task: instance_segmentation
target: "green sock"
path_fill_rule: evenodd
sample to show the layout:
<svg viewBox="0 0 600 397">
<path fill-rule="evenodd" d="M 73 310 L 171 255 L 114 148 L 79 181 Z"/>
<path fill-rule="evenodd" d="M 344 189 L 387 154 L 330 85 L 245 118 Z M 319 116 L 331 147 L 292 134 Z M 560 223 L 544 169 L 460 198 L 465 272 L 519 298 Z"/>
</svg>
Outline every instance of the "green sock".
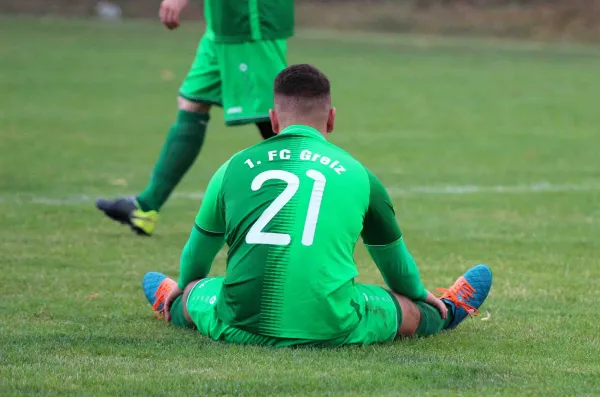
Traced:
<svg viewBox="0 0 600 397">
<path fill-rule="evenodd" d="M 421 337 L 429 336 L 439 332 L 448 327 L 452 321 L 453 317 L 449 309 L 447 318 L 443 319 L 439 311 L 433 306 L 421 301 L 415 302 L 421 314 L 421 318 L 418 327 L 414 336 Z"/>
<path fill-rule="evenodd" d="M 183 307 L 182 296 L 178 296 L 175 300 L 171 306 L 170 312 L 171 318 L 171 324 L 176 327 L 185 328 L 194 328 L 194 325 L 189 323 L 186 319 L 184 315 Z"/>
<path fill-rule="evenodd" d="M 205 113 L 197 113 L 179 110 L 176 122 L 171 128 L 154 168 L 151 180 L 142 193 L 137 197 L 137 201 L 143 211 L 159 210 L 166 201 L 171 193 L 189 168 L 194 162 L 203 144 L 209 115 Z"/>
</svg>

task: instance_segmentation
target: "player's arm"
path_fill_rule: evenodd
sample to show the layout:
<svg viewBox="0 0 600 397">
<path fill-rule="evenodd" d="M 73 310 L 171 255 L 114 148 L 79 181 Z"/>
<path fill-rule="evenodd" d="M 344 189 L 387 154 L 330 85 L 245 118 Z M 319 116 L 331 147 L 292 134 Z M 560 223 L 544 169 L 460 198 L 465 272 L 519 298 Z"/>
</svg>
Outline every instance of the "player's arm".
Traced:
<svg viewBox="0 0 600 397">
<path fill-rule="evenodd" d="M 364 220 L 362 235 L 363 240 L 372 258 L 381 272 L 386 283 L 394 292 L 414 300 L 425 300 L 429 294 L 422 284 L 417 266 L 406 246 L 402 237 L 402 233 L 395 218 L 395 213 L 388 193 L 377 177 L 367 170 L 370 183 L 370 200 L 369 207 Z"/>
<path fill-rule="evenodd" d="M 179 288 L 184 289 L 186 285 L 193 281 L 206 277 L 210 271 L 213 260 L 224 244 L 225 227 L 224 208 L 223 199 L 221 193 L 221 187 L 223 179 L 228 163 L 228 161 L 216 172 L 209 183 L 189 238 L 182 252 L 180 263 L 180 276 L 178 284 Z"/>
</svg>

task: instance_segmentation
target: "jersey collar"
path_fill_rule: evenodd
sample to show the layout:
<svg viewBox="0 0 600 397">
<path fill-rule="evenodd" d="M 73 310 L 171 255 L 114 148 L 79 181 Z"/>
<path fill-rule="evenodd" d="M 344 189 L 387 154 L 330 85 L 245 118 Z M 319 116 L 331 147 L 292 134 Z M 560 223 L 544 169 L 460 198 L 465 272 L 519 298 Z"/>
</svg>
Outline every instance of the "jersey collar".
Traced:
<svg viewBox="0 0 600 397">
<path fill-rule="evenodd" d="M 308 137 L 316 137 L 325 140 L 323 134 L 316 129 L 312 127 L 303 125 L 291 125 L 282 130 L 279 135 L 298 135 Z"/>
</svg>

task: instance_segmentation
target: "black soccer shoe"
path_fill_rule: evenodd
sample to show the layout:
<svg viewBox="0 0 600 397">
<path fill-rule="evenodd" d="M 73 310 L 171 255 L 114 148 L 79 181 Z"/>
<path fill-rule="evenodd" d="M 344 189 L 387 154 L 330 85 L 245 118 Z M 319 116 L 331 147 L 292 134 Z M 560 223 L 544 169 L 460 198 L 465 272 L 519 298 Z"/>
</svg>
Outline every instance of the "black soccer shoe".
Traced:
<svg viewBox="0 0 600 397">
<path fill-rule="evenodd" d="M 96 200 L 96 207 L 105 213 L 105 215 L 114 220 L 123 224 L 129 225 L 132 230 L 139 235 L 149 236 L 153 233 L 158 216 L 157 211 L 142 211 L 139 207 L 134 197 L 121 197 L 114 200 L 109 200 L 100 198 Z"/>
</svg>

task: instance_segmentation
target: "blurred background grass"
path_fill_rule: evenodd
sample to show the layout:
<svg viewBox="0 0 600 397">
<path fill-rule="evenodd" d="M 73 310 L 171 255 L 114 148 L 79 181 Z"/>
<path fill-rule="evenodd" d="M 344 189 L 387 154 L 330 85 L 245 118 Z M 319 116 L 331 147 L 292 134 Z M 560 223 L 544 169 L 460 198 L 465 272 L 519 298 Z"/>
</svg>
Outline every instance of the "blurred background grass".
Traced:
<svg viewBox="0 0 600 397">
<path fill-rule="evenodd" d="M 298 27 L 302 27 L 386 32 L 524 38 L 540 40 L 562 40 L 600 42 L 600 1 L 596 0 L 296 0 L 296 17 Z M 95 16 L 99 0 L 3 0 L 0 4 L 0 14 L 56 15 L 67 16 Z M 111 4 L 118 5 L 124 18 L 156 18 L 159 0 L 111 0 Z M 191 1 L 183 16 L 188 19 L 202 19 L 202 1 Z"/>
</svg>

